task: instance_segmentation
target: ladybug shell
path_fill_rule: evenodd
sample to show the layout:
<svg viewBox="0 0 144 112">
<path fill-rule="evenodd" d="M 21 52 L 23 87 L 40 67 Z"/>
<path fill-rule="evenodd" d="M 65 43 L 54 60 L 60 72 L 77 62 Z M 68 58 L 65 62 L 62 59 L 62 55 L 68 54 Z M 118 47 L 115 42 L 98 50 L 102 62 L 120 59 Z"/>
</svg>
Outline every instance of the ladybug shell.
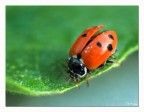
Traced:
<svg viewBox="0 0 144 112">
<path fill-rule="evenodd" d="M 72 58 L 72 56 L 76 56 L 80 55 L 80 57 L 85 66 L 89 69 L 94 69 L 98 67 L 105 62 L 106 62 L 109 57 L 115 52 L 117 44 L 117 36 L 115 32 L 110 30 L 103 32 L 99 34 L 97 34 L 100 29 L 104 27 L 105 26 L 101 25 L 99 26 L 90 28 L 84 31 L 78 38 L 71 48 L 69 54 Z"/>
</svg>

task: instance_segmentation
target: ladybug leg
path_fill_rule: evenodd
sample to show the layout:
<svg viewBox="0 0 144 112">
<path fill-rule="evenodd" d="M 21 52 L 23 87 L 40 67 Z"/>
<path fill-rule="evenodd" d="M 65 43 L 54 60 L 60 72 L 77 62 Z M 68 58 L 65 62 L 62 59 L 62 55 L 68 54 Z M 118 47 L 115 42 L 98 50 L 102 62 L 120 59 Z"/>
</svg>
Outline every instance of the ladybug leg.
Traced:
<svg viewBox="0 0 144 112">
<path fill-rule="evenodd" d="M 111 64 L 116 62 L 116 61 L 113 57 L 112 59 L 108 59 L 106 62 L 106 64 Z"/>
<path fill-rule="evenodd" d="M 108 59 L 106 62 L 107 63 L 115 63 L 116 61 L 116 57 L 115 59 L 114 52 Z M 116 51 L 116 50 L 115 49 L 115 51 Z"/>
<path fill-rule="evenodd" d="M 75 77 L 73 77 L 74 82 L 77 83 L 78 89 L 80 89 L 80 87 L 79 82 L 80 84 L 80 79 Z"/>
<path fill-rule="evenodd" d="M 87 73 L 88 73 L 86 76 L 86 82 L 88 88 L 89 85 L 89 80 L 91 72 L 91 70 L 89 69 L 87 69 Z"/>
<path fill-rule="evenodd" d="M 115 63 L 116 61 L 116 59 L 114 55 L 117 51 L 117 47 L 115 50 L 106 62 L 107 63 Z"/>
<path fill-rule="evenodd" d="M 107 60 L 106 63 L 115 63 L 115 60 Z"/>
<path fill-rule="evenodd" d="M 104 66 L 104 64 L 102 64 L 97 68 L 100 68 Z"/>
<path fill-rule="evenodd" d="M 89 85 L 89 81 L 90 75 L 87 75 L 86 78 L 86 82 L 88 88 Z"/>
<path fill-rule="evenodd" d="M 116 59 L 114 55 L 112 54 L 110 57 L 110 59 Z"/>
<path fill-rule="evenodd" d="M 118 51 L 117 47 L 114 52 L 113 51 L 112 55 L 116 53 Z"/>
<path fill-rule="evenodd" d="M 74 78 L 76 83 L 77 83 L 78 89 L 80 89 L 80 84 L 79 86 L 80 81 L 80 80 L 81 79 L 77 78 L 78 79 Z"/>
<path fill-rule="evenodd" d="M 109 59 L 108 59 L 106 63 L 117 63 L 115 64 L 119 65 L 119 62 L 115 60 L 117 59 L 113 56 L 115 55 L 111 55 Z"/>
<path fill-rule="evenodd" d="M 87 73 L 91 74 L 91 73 L 90 69 L 87 69 Z"/>
<path fill-rule="evenodd" d="M 104 67 L 107 62 L 108 61 L 105 62 L 98 67 L 99 68 Z"/>
<path fill-rule="evenodd" d="M 80 87 L 79 82 L 80 84 L 80 79 L 77 80 L 78 89 L 80 89 Z"/>
</svg>

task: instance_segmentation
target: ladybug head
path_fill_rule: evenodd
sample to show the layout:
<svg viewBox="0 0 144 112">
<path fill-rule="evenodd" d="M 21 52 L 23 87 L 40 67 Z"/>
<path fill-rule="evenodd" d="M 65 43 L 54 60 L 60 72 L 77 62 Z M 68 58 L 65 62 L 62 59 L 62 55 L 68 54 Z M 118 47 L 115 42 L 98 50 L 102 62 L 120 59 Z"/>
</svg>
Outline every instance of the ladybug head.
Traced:
<svg viewBox="0 0 144 112">
<path fill-rule="evenodd" d="M 73 79 L 78 79 L 85 76 L 87 73 L 87 69 L 84 65 L 81 60 L 76 57 L 70 57 L 68 60 L 68 72 L 70 73 L 70 77 Z"/>
</svg>

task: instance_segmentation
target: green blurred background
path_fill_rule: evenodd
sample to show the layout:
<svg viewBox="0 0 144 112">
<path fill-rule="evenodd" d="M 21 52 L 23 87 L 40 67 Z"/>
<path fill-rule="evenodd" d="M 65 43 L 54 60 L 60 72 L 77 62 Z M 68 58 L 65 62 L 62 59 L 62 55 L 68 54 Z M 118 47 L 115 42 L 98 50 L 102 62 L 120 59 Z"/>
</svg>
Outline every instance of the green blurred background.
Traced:
<svg viewBox="0 0 144 112">
<path fill-rule="evenodd" d="M 45 85 L 49 84 L 48 83 L 47 78 L 47 71 L 49 74 L 60 74 L 56 79 L 61 80 L 62 85 L 64 76 L 60 75 L 66 72 L 60 65 L 64 62 L 68 56 L 69 49 L 75 40 L 82 31 L 89 27 L 94 26 L 101 24 L 106 25 L 106 29 L 114 30 L 117 32 L 119 39 L 117 56 L 120 57 L 120 54 L 127 50 L 128 46 L 126 47 L 123 45 L 133 45 L 138 44 L 138 6 L 7 6 L 6 9 L 6 66 L 7 70 L 6 71 L 8 80 L 14 80 L 18 83 L 35 90 L 48 90 L 48 87 L 44 87 L 42 83 L 37 83 L 33 86 L 31 86 L 33 80 L 36 79 L 37 82 L 39 82 L 39 77 L 41 77 Z M 127 58 L 127 60 L 122 63 L 120 67 L 111 70 L 94 79 L 90 80 L 90 87 L 86 88 L 86 84 L 82 84 L 80 90 L 76 88 L 69 91 L 61 95 L 42 96 L 36 97 L 26 96 L 14 94 L 6 93 L 6 105 L 9 106 L 138 106 L 138 51 Z M 50 90 L 56 86 L 54 85 L 50 85 Z M 133 38 L 136 37 L 132 42 L 129 38 Z M 50 82 L 59 83 L 56 81 L 50 80 Z M 50 79 L 55 79 L 55 77 L 52 75 Z M 40 73 L 44 74 L 42 77 Z M 9 87 L 11 85 L 6 85 Z M 22 74 L 21 76 L 18 74 Z"/>
</svg>

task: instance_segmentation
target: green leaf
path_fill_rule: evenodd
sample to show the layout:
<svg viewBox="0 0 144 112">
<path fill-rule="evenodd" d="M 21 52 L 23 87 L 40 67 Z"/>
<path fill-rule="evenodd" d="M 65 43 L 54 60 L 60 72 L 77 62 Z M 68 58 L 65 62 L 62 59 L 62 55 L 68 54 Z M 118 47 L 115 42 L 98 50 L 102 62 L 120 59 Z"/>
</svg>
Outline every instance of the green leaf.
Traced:
<svg viewBox="0 0 144 112">
<path fill-rule="evenodd" d="M 68 56 L 69 49 L 81 32 L 89 27 L 103 24 L 107 27 L 103 30 L 116 30 L 118 37 L 118 50 L 115 55 L 116 59 L 120 63 L 130 54 L 138 49 L 138 6 L 7 6 L 6 9 L 6 90 L 13 93 L 17 93 L 27 95 L 41 95 L 60 94 L 65 92 L 77 86 L 77 84 L 69 79 L 69 75 L 66 71 L 65 63 Z M 114 67 L 117 67 L 117 64 L 109 64 L 104 67 L 94 70 L 90 78 L 98 76 Z M 83 79 L 80 84 L 86 81 Z"/>
</svg>

